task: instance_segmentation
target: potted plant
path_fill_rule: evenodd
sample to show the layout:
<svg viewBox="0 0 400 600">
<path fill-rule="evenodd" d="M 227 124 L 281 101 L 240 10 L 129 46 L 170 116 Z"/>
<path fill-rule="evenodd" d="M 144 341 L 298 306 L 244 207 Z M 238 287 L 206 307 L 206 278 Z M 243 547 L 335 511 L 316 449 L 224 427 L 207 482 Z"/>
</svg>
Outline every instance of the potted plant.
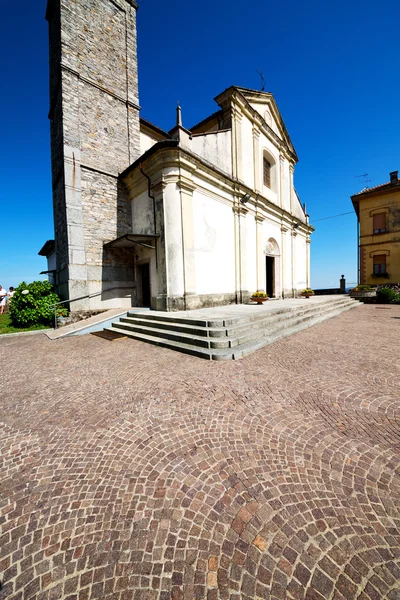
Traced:
<svg viewBox="0 0 400 600">
<path fill-rule="evenodd" d="M 350 289 L 349 294 L 351 298 L 360 300 L 363 302 L 371 302 L 375 301 L 376 297 L 376 289 L 371 286 L 367 284 L 359 284 L 354 288 Z"/>
<path fill-rule="evenodd" d="M 256 304 L 261 304 L 269 299 L 268 294 L 262 291 L 258 291 L 254 293 L 253 293 L 251 297 L 251 299 L 252 301 L 258 303 Z"/>
<path fill-rule="evenodd" d="M 304 298 L 309 298 L 314 295 L 314 291 L 310 288 L 306 288 L 301 291 L 301 296 L 306 297 Z"/>
</svg>

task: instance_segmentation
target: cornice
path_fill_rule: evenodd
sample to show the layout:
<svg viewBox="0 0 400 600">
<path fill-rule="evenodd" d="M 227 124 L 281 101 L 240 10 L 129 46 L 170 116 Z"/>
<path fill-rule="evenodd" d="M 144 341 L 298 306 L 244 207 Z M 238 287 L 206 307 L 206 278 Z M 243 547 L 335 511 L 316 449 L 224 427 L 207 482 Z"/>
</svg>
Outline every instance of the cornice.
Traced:
<svg viewBox="0 0 400 600">
<path fill-rule="evenodd" d="M 279 221 L 284 220 L 289 229 L 294 217 L 292 214 L 249 187 L 188 150 L 179 146 L 171 140 L 166 140 L 155 145 L 127 169 L 121 176 L 123 180 L 139 168 L 139 163 L 148 164 L 145 168 L 150 177 L 160 169 L 170 168 L 186 172 L 180 174 L 176 172 L 162 177 L 165 183 L 177 183 L 180 177 L 184 176 L 198 188 L 203 188 L 200 182 L 196 182 L 197 177 L 225 193 L 239 198 L 249 193 L 250 199 L 247 206 L 254 211 L 257 209 L 265 212 L 274 217 Z M 300 221 L 301 232 L 310 234 L 315 228 Z M 216 193 L 211 189 L 209 193 Z M 223 202 L 227 199 L 222 196 Z"/>
</svg>

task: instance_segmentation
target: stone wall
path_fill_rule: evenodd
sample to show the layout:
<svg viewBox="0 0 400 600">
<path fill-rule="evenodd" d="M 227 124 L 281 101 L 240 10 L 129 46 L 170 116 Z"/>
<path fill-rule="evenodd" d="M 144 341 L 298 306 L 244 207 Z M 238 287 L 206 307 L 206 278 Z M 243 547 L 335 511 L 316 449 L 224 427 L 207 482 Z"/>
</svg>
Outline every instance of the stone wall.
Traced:
<svg viewBox="0 0 400 600">
<path fill-rule="evenodd" d="M 130 207 L 126 200 L 125 191 L 118 182 L 118 175 L 140 155 L 138 91 L 136 43 L 136 3 L 129 0 L 50 0 L 47 15 L 49 22 L 50 48 L 50 103 L 53 186 L 53 198 L 59 291 L 65 299 L 98 294 L 98 302 L 91 300 L 90 308 L 104 306 L 103 291 L 112 287 L 133 288 L 132 257 L 126 251 L 103 254 L 103 244 L 132 230 Z M 89 307 L 89 301 L 84 300 L 71 306 L 73 310 Z M 106 306 L 112 304 L 118 306 L 118 297 L 108 294 Z M 121 294 L 121 306 L 126 304 L 125 294 Z"/>
</svg>

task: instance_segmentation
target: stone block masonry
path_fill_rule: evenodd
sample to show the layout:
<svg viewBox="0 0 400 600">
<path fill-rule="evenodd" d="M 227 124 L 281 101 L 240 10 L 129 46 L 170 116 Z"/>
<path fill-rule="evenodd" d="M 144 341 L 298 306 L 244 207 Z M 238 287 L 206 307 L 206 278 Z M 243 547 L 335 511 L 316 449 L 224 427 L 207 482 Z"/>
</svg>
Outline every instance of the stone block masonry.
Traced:
<svg viewBox="0 0 400 600">
<path fill-rule="evenodd" d="M 136 4 L 131 0 L 54 0 L 49 2 L 47 14 L 50 39 L 50 107 L 54 217 L 58 275 L 57 280 L 58 291 L 65 298 L 98 294 L 97 298 L 73 303 L 71 310 L 126 304 L 130 306 L 133 293 L 133 256 L 125 251 L 104 257 L 102 244 L 132 230 L 129 206 L 126 202 L 124 189 L 118 182 L 118 175 L 140 155 L 138 89 L 136 39 Z M 125 290 L 109 294 L 104 305 L 104 292 L 112 287 Z"/>
</svg>

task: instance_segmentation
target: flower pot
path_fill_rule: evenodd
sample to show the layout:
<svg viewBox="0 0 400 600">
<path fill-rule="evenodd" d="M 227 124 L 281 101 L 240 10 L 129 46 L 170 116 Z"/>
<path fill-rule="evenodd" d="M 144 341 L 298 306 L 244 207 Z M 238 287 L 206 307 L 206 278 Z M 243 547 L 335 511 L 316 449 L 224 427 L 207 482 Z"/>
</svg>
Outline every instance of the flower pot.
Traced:
<svg viewBox="0 0 400 600">
<path fill-rule="evenodd" d="M 301 296 L 308 299 L 313 296 L 315 295 L 313 294 L 303 294 L 302 292 Z"/>
<path fill-rule="evenodd" d="M 252 296 L 251 299 L 252 301 L 258 303 L 256 304 L 261 304 L 269 299 L 267 298 L 269 297 L 256 297 Z"/>
</svg>

